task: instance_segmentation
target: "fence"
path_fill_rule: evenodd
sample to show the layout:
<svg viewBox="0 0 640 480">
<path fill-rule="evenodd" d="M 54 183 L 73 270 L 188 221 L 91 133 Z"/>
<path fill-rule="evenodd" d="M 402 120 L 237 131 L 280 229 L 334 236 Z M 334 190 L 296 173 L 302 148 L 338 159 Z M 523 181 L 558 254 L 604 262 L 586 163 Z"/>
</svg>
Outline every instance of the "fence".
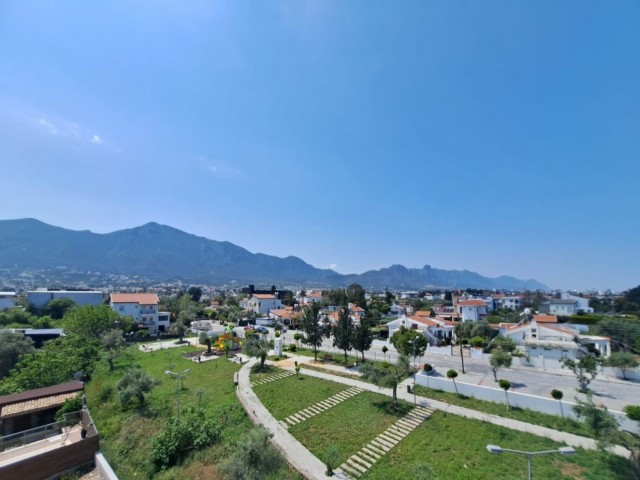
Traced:
<svg viewBox="0 0 640 480">
<path fill-rule="evenodd" d="M 0 437 L 0 452 L 13 448 L 24 446 L 28 444 L 62 434 L 63 428 L 74 425 L 82 421 L 82 411 L 64 414 L 62 421 L 57 422 L 16 433 Z"/>
</svg>

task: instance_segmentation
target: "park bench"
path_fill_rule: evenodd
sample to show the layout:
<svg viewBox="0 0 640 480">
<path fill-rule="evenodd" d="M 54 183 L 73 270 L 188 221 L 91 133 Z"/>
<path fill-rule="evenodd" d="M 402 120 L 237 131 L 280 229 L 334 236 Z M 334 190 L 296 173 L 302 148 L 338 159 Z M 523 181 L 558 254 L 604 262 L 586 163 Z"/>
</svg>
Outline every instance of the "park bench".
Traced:
<svg viewBox="0 0 640 480">
<path fill-rule="evenodd" d="M 329 362 L 333 361 L 333 358 L 331 354 L 324 354 L 324 355 L 321 360 L 324 362 Z"/>
</svg>

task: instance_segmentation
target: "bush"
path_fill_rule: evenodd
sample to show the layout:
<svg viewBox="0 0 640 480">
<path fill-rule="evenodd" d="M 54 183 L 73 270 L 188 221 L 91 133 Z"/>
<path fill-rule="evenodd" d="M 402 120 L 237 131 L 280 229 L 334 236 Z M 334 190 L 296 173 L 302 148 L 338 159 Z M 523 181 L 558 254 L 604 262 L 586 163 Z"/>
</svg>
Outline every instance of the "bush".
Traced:
<svg viewBox="0 0 640 480">
<path fill-rule="evenodd" d="M 55 416 L 55 420 L 59 422 L 60 421 L 64 420 L 64 414 L 81 411 L 82 407 L 82 400 L 80 396 L 79 396 L 72 399 L 66 400 L 60 409 L 56 412 Z"/>
<path fill-rule="evenodd" d="M 289 351 L 292 352 L 296 352 L 297 350 L 297 346 L 295 344 L 291 344 L 289 347 Z"/>
<path fill-rule="evenodd" d="M 636 421 L 640 421 L 640 406 L 632 405 L 628 405 L 624 407 L 624 411 L 629 419 Z"/>
<path fill-rule="evenodd" d="M 433 367 L 431 364 L 427 363 L 425 363 L 423 367 L 423 371 L 428 374 L 432 372 L 433 371 Z"/>
<path fill-rule="evenodd" d="M 229 456 L 224 460 L 220 466 L 219 471 L 225 479 L 234 480 L 248 480 L 270 478 L 271 475 L 283 466 L 283 461 L 275 449 L 269 442 L 270 434 L 262 427 L 257 427 L 250 430 L 247 435 L 237 441 Z"/>
<path fill-rule="evenodd" d="M 470 342 L 473 347 L 483 347 L 485 342 L 485 339 L 481 337 L 477 336 L 472 338 L 471 338 Z"/>
<path fill-rule="evenodd" d="M 103 385 L 98 391 L 96 394 L 96 398 L 97 402 L 101 404 L 106 403 L 110 400 L 112 396 L 114 391 L 114 387 L 111 385 Z"/>
</svg>

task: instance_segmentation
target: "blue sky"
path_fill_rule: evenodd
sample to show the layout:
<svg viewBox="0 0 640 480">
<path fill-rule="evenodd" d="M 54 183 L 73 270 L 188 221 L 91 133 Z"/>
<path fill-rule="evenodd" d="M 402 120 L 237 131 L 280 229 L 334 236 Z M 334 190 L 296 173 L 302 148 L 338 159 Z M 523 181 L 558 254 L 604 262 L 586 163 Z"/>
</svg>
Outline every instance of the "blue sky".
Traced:
<svg viewBox="0 0 640 480">
<path fill-rule="evenodd" d="M 289 1 L 285 2 L 145 0 L 100 2 L 7 0 L 0 5 L 0 219 L 32 217 L 67 228 L 107 232 L 154 221 L 217 240 L 227 240 L 251 250 L 280 256 L 295 255 L 314 265 L 352 274 L 397 264 L 471 270 L 489 276 L 508 275 L 539 280 L 554 288 L 630 288 L 640 284 L 640 165 L 640 3 L 633 1 L 458 1 Z"/>
</svg>

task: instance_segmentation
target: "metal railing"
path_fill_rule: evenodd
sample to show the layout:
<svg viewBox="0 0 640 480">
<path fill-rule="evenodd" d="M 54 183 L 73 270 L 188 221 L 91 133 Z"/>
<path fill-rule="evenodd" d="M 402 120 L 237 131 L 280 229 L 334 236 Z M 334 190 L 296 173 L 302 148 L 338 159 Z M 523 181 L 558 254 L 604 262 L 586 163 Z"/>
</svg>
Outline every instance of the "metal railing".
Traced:
<svg viewBox="0 0 640 480">
<path fill-rule="evenodd" d="M 22 447 L 31 443 L 39 441 L 59 435 L 63 434 L 63 428 L 72 426 L 82 422 L 82 411 L 77 411 L 63 415 L 63 420 L 20 432 L 0 437 L 0 453 L 13 448 Z"/>
</svg>

